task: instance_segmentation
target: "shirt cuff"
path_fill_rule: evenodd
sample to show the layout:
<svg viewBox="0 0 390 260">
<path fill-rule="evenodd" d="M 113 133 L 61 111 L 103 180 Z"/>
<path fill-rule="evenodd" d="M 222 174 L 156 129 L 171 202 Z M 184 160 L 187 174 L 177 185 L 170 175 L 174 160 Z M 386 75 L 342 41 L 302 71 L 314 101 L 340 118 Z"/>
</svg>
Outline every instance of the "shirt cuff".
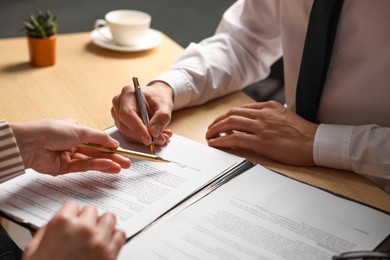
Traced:
<svg viewBox="0 0 390 260">
<path fill-rule="evenodd" d="M 317 130 L 314 141 L 313 154 L 314 162 L 317 166 L 321 166 L 340 169 L 348 170 L 352 170 L 350 162 L 350 150 L 352 134 L 354 126 L 338 125 L 320 124 Z"/>
<path fill-rule="evenodd" d="M 189 77 L 187 73 L 179 69 L 173 69 L 168 71 L 161 74 L 152 81 L 147 84 L 150 85 L 154 82 L 161 81 L 169 85 L 173 89 L 174 95 L 174 103 L 173 110 L 177 110 L 185 107 L 191 102 L 192 98 L 191 99 L 192 88 L 190 82 Z"/>
<path fill-rule="evenodd" d="M 0 183 L 24 173 L 24 166 L 23 162 L 16 140 L 10 127 L 7 121 L 3 120 L 0 120 Z"/>
</svg>

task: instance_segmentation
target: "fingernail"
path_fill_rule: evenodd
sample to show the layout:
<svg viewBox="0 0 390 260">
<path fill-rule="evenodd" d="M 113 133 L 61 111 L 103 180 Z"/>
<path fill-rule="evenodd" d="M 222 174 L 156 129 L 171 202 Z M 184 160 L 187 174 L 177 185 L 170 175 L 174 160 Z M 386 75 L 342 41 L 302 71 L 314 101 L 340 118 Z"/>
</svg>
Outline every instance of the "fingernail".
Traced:
<svg viewBox="0 0 390 260">
<path fill-rule="evenodd" d="M 155 124 L 151 126 L 152 129 L 154 134 L 156 135 L 160 135 L 162 130 L 161 131 L 162 127 L 160 124 Z"/>
<path fill-rule="evenodd" d="M 149 138 L 144 136 L 144 137 L 141 138 L 141 140 L 144 145 L 148 145 L 150 143 L 150 139 Z"/>
<path fill-rule="evenodd" d="M 164 145 L 165 141 L 165 138 L 164 138 L 162 136 L 154 138 L 154 142 L 158 145 Z"/>
<path fill-rule="evenodd" d="M 207 139 L 207 141 L 209 145 L 213 145 L 215 143 L 215 139 Z"/>
</svg>

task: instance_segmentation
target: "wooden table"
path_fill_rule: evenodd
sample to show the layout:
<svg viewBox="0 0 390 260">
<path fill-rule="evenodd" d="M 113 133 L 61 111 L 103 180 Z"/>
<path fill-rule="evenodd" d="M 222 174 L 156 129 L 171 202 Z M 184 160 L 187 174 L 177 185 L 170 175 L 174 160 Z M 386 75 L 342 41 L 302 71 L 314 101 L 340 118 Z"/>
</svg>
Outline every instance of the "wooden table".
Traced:
<svg viewBox="0 0 390 260">
<path fill-rule="evenodd" d="M 114 124 L 110 113 L 112 97 L 120 92 L 123 86 L 131 83 L 132 76 L 137 76 L 142 84 L 147 82 L 155 76 L 167 69 L 178 57 L 182 52 L 182 48 L 170 39 L 164 35 L 163 43 L 155 49 L 137 53 L 122 53 L 103 49 L 92 44 L 88 33 L 58 35 L 57 63 L 54 67 L 36 68 L 30 66 L 28 59 L 27 43 L 25 38 L 0 39 L 0 117 L 12 122 L 44 118 L 74 118 L 80 122 L 89 126 L 104 129 Z M 357 174 L 350 172 L 317 167 L 294 167 L 274 162 L 252 154 L 237 153 L 256 163 L 260 163 L 265 166 L 307 183 L 324 188 L 362 202 L 390 212 L 390 196 Z M 170 128 L 176 133 L 201 142 L 206 143 L 204 136 L 207 128 L 214 118 L 233 106 L 237 106 L 254 101 L 240 91 L 201 106 L 182 110 L 174 113 Z"/>
<path fill-rule="evenodd" d="M 0 39 L 0 117 L 5 118 L 9 121 L 21 121 L 42 118 L 74 118 L 84 124 L 102 129 L 114 124 L 110 113 L 112 98 L 119 93 L 124 85 L 132 84 L 132 77 L 137 76 L 141 84 L 162 72 L 170 66 L 182 52 L 182 48 L 165 35 L 161 45 L 152 50 L 134 53 L 126 53 L 107 50 L 94 45 L 90 40 L 90 33 L 60 34 L 57 40 L 57 62 L 55 66 L 40 68 L 32 67 L 29 63 L 29 56 L 26 38 Z"/>
</svg>

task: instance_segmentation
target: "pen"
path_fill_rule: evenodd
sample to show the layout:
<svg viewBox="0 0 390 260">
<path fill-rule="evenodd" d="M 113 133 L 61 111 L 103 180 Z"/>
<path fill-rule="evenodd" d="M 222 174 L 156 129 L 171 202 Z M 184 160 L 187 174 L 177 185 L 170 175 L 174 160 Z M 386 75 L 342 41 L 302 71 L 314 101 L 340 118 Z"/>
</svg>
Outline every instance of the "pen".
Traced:
<svg viewBox="0 0 390 260">
<path fill-rule="evenodd" d="M 152 161 L 157 162 L 171 162 L 168 160 L 158 156 L 140 152 L 125 149 L 121 148 L 113 149 L 115 148 L 108 148 L 100 145 L 94 144 L 82 144 L 78 147 L 84 148 L 88 148 L 108 153 L 114 153 L 122 155 L 129 158 Z"/>
<path fill-rule="evenodd" d="M 133 82 L 135 90 L 136 99 L 142 116 L 142 120 L 145 125 L 148 126 L 149 122 L 149 118 L 145 103 L 137 77 L 133 77 Z M 150 138 L 152 138 L 152 142 L 150 145 L 150 149 L 152 154 L 155 154 L 155 147 L 153 137 Z"/>
</svg>

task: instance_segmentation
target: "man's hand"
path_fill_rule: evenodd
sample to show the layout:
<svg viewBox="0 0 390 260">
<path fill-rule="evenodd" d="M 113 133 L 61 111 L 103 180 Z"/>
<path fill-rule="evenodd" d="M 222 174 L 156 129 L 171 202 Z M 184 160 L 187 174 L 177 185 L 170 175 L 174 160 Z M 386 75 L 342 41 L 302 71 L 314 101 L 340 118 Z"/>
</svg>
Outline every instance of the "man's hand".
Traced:
<svg viewBox="0 0 390 260">
<path fill-rule="evenodd" d="M 263 102 L 248 104 L 238 108 L 234 108 L 218 118 L 210 125 L 206 134 L 209 145 L 218 148 L 233 148 L 250 150 L 274 160 L 292 165 L 309 166 L 314 165 L 313 156 L 313 146 L 314 138 L 318 125 L 312 123 L 303 119 L 293 112 L 287 109 L 280 103 L 273 101 Z"/>
<path fill-rule="evenodd" d="M 142 121 L 136 99 L 133 86 L 125 86 L 120 94 L 114 97 L 112 102 L 113 104 L 111 111 L 112 116 L 118 129 L 127 140 L 134 142 L 140 142 L 147 146 L 151 144 L 151 136 L 153 137 L 156 144 L 159 145 L 163 145 L 167 143 L 173 132 L 166 128 L 170 122 L 173 105 L 173 92 L 169 85 L 162 82 L 155 82 L 152 86 L 143 87 L 142 90 L 150 119 L 148 127 L 145 126 Z"/>
</svg>

